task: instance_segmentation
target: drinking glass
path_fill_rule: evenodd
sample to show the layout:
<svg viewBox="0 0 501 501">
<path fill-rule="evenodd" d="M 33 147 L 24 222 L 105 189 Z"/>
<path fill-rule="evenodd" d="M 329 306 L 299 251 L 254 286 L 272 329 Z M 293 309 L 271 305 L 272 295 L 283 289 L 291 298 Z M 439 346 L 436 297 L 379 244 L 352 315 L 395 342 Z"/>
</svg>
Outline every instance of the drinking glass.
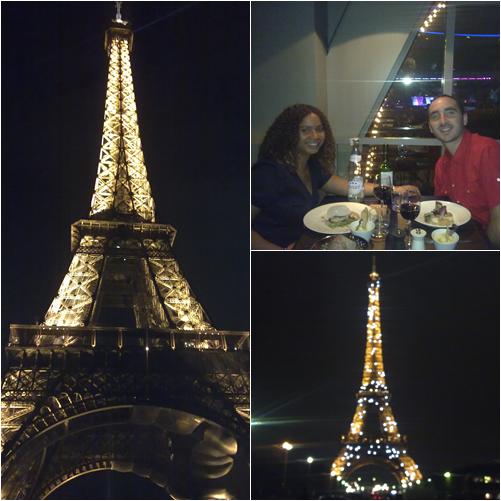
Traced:
<svg viewBox="0 0 501 501">
<path fill-rule="evenodd" d="M 400 213 L 407 222 L 407 232 L 408 236 L 407 243 L 407 249 L 411 249 L 411 231 L 412 221 L 418 216 L 420 212 L 421 194 L 417 189 L 412 188 L 406 190 L 402 193 L 402 197 L 400 207 Z"/>
<path fill-rule="evenodd" d="M 393 188 L 391 196 L 391 203 L 393 211 L 398 212 L 400 212 L 400 205 L 402 196 L 402 192 L 398 191 L 400 192 L 395 191 L 395 188 Z"/>
<path fill-rule="evenodd" d="M 379 172 L 374 179 L 374 187 L 373 189 L 375 197 L 381 202 L 381 206 L 378 221 L 373 235 L 380 238 L 387 236 L 387 231 L 383 216 L 385 202 L 390 200 L 393 187 L 389 176 L 383 176 Z"/>
</svg>

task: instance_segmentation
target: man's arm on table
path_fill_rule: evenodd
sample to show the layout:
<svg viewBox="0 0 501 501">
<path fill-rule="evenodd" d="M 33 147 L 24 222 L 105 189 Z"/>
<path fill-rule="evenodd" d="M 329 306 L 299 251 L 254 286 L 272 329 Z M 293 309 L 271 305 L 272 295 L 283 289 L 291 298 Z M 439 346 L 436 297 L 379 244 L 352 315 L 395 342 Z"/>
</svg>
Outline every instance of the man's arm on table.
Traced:
<svg viewBox="0 0 501 501">
<path fill-rule="evenodd" d="M 500 207 L 499 205 L 491 209 L 490 214 L 490 220 L 486 230 L 487 235 L 489 239 L 495 248 L 500 249 Z"/>
</svg>

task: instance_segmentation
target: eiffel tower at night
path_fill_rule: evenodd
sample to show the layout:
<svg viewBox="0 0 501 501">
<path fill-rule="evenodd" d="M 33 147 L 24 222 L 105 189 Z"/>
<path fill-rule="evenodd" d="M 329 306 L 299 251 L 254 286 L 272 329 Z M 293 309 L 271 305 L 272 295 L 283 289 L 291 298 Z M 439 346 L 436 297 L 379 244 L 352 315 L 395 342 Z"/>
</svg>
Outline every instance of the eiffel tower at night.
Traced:
<svg viewBox="0 0 501 501">
<path fill-rule="evenodd" d="M 87 473 L 103 470 L 134 473 L 151 480 L 175 499 L 249 499 L 249 332 L 217 330 L 192 290 L 172 251 L 177 231 L 172 226 L 155 221 L 155 206 L 148 179 L 140 138 L 130 59 L 134 35 L 117 2 L 116 16 L 104 34 L 109 63 L 104 122 L 96 183 L 88 216 L 71 225 L 72 259 L 66 274 L 42 322 L 36 325 L 11 325 L 2 388 L 2 499 L 44 499 L 63 484 Z"/>
<path fill-rule="evenodd" d="M 407 452 L 407 437 L 400 434 L 390 405 L 391 395 L 387 389 L 382 352 L 382 339 L 379 297 L 380 280 L 376 268 L 376 257 L 373 255 L 373 265 L 368 286 L 369 297 L 366 348 L 362 384 L 357 395 L 357 407 L 348 434 L 342 437 L 343 447 L 332 465 L 331 474 L 341 480 L 346 480 L 358 469 L 367 466 L 376 466 L 384 468 L 393 475 L 403 489 L 422 480 L 422 475 L 414 461 Z"/>
</svg>

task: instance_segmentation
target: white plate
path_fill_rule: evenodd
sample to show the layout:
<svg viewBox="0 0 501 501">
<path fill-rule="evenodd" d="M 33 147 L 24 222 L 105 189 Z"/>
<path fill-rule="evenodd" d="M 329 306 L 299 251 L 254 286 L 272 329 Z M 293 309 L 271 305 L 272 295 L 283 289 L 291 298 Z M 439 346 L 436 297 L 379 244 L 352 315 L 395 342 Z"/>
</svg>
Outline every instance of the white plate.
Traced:
<svg viewBox="0 0 501 501">
<path fill-rule="evenodd" d="M 450 202 L 440 201 L 440 202 L 447 207 L 447 211 L 453 214 L 453 222 L 458 226 L 464 225 L 471 219 L 471 215 L 470 211 L 461 205 Z M 435 200 L 430 200 L 421 202 L 421 207 L 419 216 L 416 219 L 417 222 L 426 226 L 436 228 L 443 228 L 446 226 L 440 225 L 436 225 L 424 222 L 424 214 L 431 212 L 435 208 L 436 202 Z"/>
<path fill-rule="evenodd" d="M 360 216 L 361 212 L 368 206 L 360 203 L 348 202 L 342 202 L 336 203 L 322 205 L 308 212 L 304 217 L 303 221 L 305 226 L 311 230 L 321 233 L 328 234 L 343 234 L 350 233 L 349 225 L 339 227 L 331 228 L 326 225 L 325 220 L 327 220 L 327 212 L 330 207 L 337 206 L 346 206 L 351 211 L 355 212 Z"/>
</svg>

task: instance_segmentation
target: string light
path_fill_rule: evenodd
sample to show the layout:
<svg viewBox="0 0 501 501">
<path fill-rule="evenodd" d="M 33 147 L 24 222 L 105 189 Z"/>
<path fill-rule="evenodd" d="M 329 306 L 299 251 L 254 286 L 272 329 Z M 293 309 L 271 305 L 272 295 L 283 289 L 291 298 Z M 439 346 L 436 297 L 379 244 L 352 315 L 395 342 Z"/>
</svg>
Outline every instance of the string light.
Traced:
<svg viewBox="0 0 501 501">
<path fill-rule="evenodd" d="M 386 103 L 388 98 L 385 98 L 379 110 L 377 111 L 373 121 L 372 126 L 369 132 L 371 138 L 378 138 L 385 121 L 387 121 L 382 119 L 386 109 Z M 446 6 L 445 1 L 433 7 L 430 13 L 424 22 L 418 33 L 428 33 L 427 29 L 432 26 L 438 15 Z M 365 178 L 368 180 L 371 176 L 375 163 L 375 159 L 377 150 L 377 146 L 371 146 L 367 155 L 367 159 L 365 163 Z M 396 78 L 394 82 L 401 82 L 407 85 L 418 79 L 406 77 L 404 78 Z M 422 81 L 427 81 L 432 79 L 419 79 Z M 437 80 L 442 80 L 441 78 L 437 78 Z"/>
<path fill-rule="evenodd" d="M 440 11 L 441 9 L 445 9 L 446 6 L 445 3 L 439 3 L 437 7 L 433 8 L 432 12 L 424 22 L 424 25 L 420 28 L 419 32 L 426 32 L 425 27 L 426 29 L 429 25 L 429 24 L 433 22 Z"/>
</svg>

